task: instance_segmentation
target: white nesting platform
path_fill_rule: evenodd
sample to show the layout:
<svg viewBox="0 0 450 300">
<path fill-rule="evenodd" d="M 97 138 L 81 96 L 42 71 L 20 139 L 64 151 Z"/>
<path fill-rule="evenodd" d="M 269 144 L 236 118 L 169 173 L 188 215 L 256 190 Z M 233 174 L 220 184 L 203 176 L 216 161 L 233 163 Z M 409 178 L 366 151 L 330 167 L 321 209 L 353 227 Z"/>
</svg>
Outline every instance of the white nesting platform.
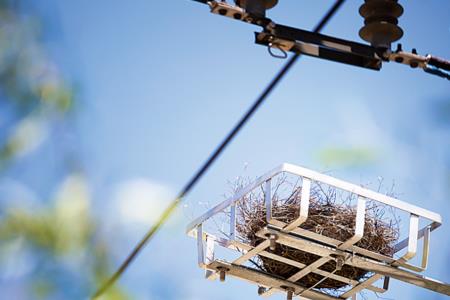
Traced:
<svg viewBox="0 0 450 300">
<path fill-rule="evenodd" d="M 249 281 L 259 286 L 258 293 L 262 296 L 269 296 L 275 292 L 282 292 L 287 294 L 288 299 L 295 297 L 324 300 L 356 298 L 358 293 L 365 289 L 381 293 L 388 289 L 390 277 L 399 280 L 446 295 L 450 295 L 450 286 L 445 283 L 425 277 L 419 273 L 426 269 L 429 253 L 430 234 L 442 224 L 441 215 L 371 190 L 301 167 L 290 164 L 282 164 L 238 191 L 233 196 L 214 207 L 188 225 L 186 232 L 197 240 L 199 266 L 206 270 L 206 276 L 210 279 L 219 278 L 224 281 L 226 275 Z M 357 196 L 356 223 L 354 236 L 344 242 L 321 235 L 298 227 L 308 218 L 311 185 L 314 183 L 325 184 L 338 190 L 351 193 Z M 354 246 L 363 236 L 366 208 L 366 201 L 375 201 L 388 207 L 403 211 L 409 215 L 409 226 L 408 235 L 395 246 L 395 252 L 402 255 L 397 258 L 389 257 Z M 236 223 L 238 203 L 243 197 L 256 189 L 264 189 L 267 219 L 268 225 L 256 234 L 266 240 L 254 247 L 236 238 Z M 289 224 L 284 223 L 271 217 L 272 200 L 271 180 L 282 173 L 298 176 L 302 183 L 301 199 L 299 207 L 299 217 Z M 257 255 L 266 257 L 299 268 L 298 272 L 286 280 L 261 271 L 246 262 Z M 315 273 L 348 284 L 349 289 L 339 294 L 331 295 L 313 287 L 303 287 L 295 282 L 310 273 Z M 320 267 L 331 260 L 366 270 L 374 275 L 363 281 L 358 281 L 321 270 Z M 274 246 L 275 242 L 303 251 L 312 253 L 321 258 L 309 265 L 277 255 L 266 250 Z M 222 236 L 206 232 L 204 224 L 216 216 L 228 212 L 230 226 L 229 233 Z M 215 250 L 217 246 L 233 251 L 237 251 L 238 257 L 230 261 L 218 258 Z M 421 255 L 419 267 L 407 262 L 418 254 Z M 422 246 L 418 247 L 419 239 L 423 239 Z M 426 224 L 420 229 L 419 222 Z M 379 283 L 383 280 L 381 287 L 374 285 Z"/>
</svg>

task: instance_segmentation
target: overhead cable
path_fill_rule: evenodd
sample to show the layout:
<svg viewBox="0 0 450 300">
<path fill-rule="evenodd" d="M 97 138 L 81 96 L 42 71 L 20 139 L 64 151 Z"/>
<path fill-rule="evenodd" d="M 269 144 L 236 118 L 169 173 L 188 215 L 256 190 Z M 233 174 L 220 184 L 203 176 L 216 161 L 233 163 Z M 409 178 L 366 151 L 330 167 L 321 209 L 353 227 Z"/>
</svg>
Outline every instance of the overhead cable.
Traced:
<svg viewBox="0 0 450 300">
<path fill-rule="evenodd" d="M 116 271 L 93 295 L 93 299 L 97 298 L 106 292 L 121 276 L 134 260 L 138 254 L 160 228 L 168 219 L 184 198 L 198 182 L 216 160 L 239 132 L 250 119 L 285 75 L 299 58 L 300 54 L 294 54 L 276 75 L 265 89 L 230 132 L 193 176 L 191 178 L 176 197 L 165 210 L 157 221 L 148 231 L 126 258 Z M 313 31 L 319 33 L 346 0 L 337 0 L 334 4 L 316 26 Z"/>
</svg>

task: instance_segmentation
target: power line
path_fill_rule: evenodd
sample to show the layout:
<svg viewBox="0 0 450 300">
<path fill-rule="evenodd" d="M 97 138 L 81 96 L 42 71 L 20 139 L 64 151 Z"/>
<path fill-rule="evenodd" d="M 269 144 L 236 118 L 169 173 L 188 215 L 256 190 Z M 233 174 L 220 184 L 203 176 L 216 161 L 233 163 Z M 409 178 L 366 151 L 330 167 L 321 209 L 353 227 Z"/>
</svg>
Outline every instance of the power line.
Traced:
<svg viewBox="0 0 450 300">
<path fill-rule="evenodd" d="M 267 97 L 299 58 L 301 54 L 295 53 L 276 75 L 262 93 L 220 144 L 212 153 L 206 161 L 188 182 L 172 202 L 161 215 L 157 222 L 153 225 L 120 266 L 117 270 L 95 293 L 92 298 L 95 299 L 104 293 L 108 288 L 112 286 L 128 267 L 138 254 L 158 230 L 168 219 L 182 200 L 190 191 L 201 178 L 239 132 L 250 119 L 260 106 L 263 104 Z M 334 4 L 316 26 L 314 32 L 320 32 L 327 23 L 346 0 L 337 0 Z"/>
</svg>

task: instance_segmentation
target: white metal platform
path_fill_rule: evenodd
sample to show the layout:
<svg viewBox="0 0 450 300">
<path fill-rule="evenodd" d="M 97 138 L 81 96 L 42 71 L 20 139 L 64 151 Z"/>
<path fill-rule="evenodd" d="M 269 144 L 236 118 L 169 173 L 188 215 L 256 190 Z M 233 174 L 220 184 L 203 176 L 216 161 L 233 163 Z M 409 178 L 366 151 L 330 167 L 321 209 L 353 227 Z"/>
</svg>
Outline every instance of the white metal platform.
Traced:
<svg viewBox="0 0 450 300">
<path fill-rule="evenodd" d="M 222 280 L 228 275 L 249 281 L 259 286 L 258 293 L 263 296 L 269 296 L 276 291 L 287 293 L 289 299 L 296 296 L 312 299 L 356 299 L 356 295 L 363 290 L 370 290 L 380 293 L 385 292 L 389 285 L 389 277 L 450 296 L 450 285 L 418 274 L 425 270 L 428 263 L 430 234 L 442 224 L 441 215 L 382 194 L 308 169 L 290 164 L 282 164 L 240 190 L 233 196 L 214 207 L 188 225 L 186 232 L 197 240 L 199 266 L 205 269 L 207 278 L 214 279 L 218 277 Z M 354 236 L 344 242 L 334 239 L 298 227 L 307 220 L 309 207 L 311 187 L 311 183 L 320 183 L 357 195 L 356 223 Z M 409 213 L 409 235 L 395 246 L 395 252 L 398 253 L 403 250 L 404 254 L 399 258 L 389 257 L 354 246 L 363 236 L 367 201 L 373 201 Z M 237 203 L 245 196 L 258 188 L 264 188 L 266 212 L 268 225 L 256 234 L 265 240 L 255 247 L 238 240 L 236 234 Z M 272 179 L 282 173 L 286 173 L 299 177 L 302 181 L 301 199 L 299 209 L 299 217 L 289 224 L 284 223 L 272 218 L 271 210 L 272 206 L 271 187 Z M 298 268 L 298 272 L 286 280 L 248 266 L 246 262 L 257 255 L 266 257 Z M 307 288 L 295 283 L 309 273 L 313 273 L 348 284 L 348 289 L 338 295 L 330 295 L 313 286 Z M 330 261 L 339 259 L 340 263 L 371 271 L 371 277 L 361 282 L 322 270 L 320 267 Z M 309 266 L 267 251 L 275 242 L 292 248 L 318 255 L 320 258 Z M 226 238 L 205 232 L 203 224 L 224 211 L 229 211 L 230 232 Z M 215 245 L 239 252 L 239 257 L 229 262 L 223 259 L 216 259 Z M 418 242 L 422 238 L 424 243 L 420 250 L 422 256 L 420 266 L 413 265 L 407 262 L 415 257 L 418 251 Z M 423 228 L 419 228 L 420 220 L 426 220 L 427 224 Z M 373 284 L 384 278 L 383 286 L 379 287 Z"/>
</svg>

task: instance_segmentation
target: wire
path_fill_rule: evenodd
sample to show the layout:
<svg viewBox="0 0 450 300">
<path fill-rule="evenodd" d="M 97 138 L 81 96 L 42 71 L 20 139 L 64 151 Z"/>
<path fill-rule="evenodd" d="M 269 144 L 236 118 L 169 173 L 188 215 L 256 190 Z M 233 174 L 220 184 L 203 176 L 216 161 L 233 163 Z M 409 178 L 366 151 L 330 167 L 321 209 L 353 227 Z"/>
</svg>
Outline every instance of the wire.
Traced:
<svg viewBox="0 0 450 300">
<path fill-rule="evenodd" d="M 427 64 L 436 67 L 434 68 L 442 69 L 446 71 L 450 71 L 450 61 L 436 56 L 431 55 L 427 55 Z"/>
<path fill-rule="evenodd" d="M 124 272 L 142 249 L 149 241 L 158 230 L 167 220 L 185 196 L 195 185 L 225 149 L 237 134 L 244 126 L 261 105 L 263 104 L 267 97 L 290 69 L 298 59 L 300 55 L 295 53 L 276 75 L 258 98 L 215 150 L 201 167 L 188 182 L 177 196 L 161 215 L 159 219 L 149 230 L 126 258 L 117 270 L 95 293 L 91 299 L 99 298 L 107 289 L 111 287 Z M 334 4 L 316 26 L 314 32 L 320 32 L 323 28 L 346 0 L 337 0 Z"/>
<path fill-rule="evenodd" d="M 438 76 L 444 78 L 448 80 L 450 80 L 450 73 L 442 70 L 438 68 L 434 67 L 430 67 L 428 66 L 423 69 L 426 73 L 427 73 Z"/>
</svg>

